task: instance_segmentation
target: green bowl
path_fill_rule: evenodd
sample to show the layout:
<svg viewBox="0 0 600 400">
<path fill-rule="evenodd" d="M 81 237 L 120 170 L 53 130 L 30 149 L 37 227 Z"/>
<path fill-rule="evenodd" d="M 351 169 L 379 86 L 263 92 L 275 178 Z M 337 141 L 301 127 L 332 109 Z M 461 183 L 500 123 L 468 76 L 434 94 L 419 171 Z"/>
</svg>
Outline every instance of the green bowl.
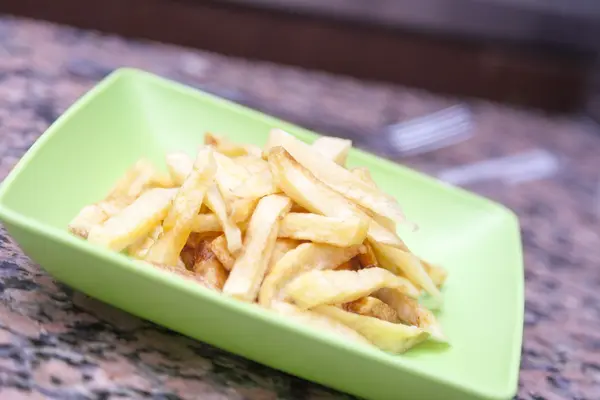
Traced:
<svg viewBox="0 0 600 400">
<path fill-rule="evenodd" d="M 194 151 L 202 141 L 205 130 L 227 134 L 234 140 L 263 145 L 271 128 L 280 127 L 309 142 L 318 137 L 314 133 L 204 93 L 140 71 L 121 68 L 80 99 L 43 134 L 4 181 L 0 190 L 0 217 L 9 232 L 29 256 L 59 280 L 83 292 L 136 315 L 215 346 L 297 376 L 369 399 L 510 399 L 517 388 L 523 320 L 523 268 L 518 219 L 504 207 L 369 154 L 353 149 L 348 160 L 351 166 L 367 166 L 378 184 L 387 192 L 397 197 L 411 220 L 418 222 L 420 231 L 400 233 L 418 254 L 449 269 L 449 276 L 444 291 L 445 305 L 438 315 L 452 346 L 446 347 L 427 342 L 403 355 L 393 355 L 359 344 L 345 342 L 334 335 L 306 327 L 251 304 L 245 304 L 210 291 L 193 282 L 97 247 L 68 233 L 67 224 L 84 205 L 101 199 L 120 175 L 139 158 L 147 157 L 163 167 L 165 151 Z"/>
</svg>

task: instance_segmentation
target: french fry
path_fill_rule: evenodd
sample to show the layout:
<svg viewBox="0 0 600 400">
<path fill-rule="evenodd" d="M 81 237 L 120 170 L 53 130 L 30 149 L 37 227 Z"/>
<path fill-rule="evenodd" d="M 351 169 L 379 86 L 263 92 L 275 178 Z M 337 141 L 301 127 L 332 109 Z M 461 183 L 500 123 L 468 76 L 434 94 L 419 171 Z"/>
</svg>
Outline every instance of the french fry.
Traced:
<svg viewBox="0 0 600 400">
<path fill-rule="evenodd" d="M 355 314 L 334 306 L 321 305 L 314 308 L 313 311 L 336 320 L 355 330 L 369 341 L 382 350 L 397 354 L 403 353 L 412 347 L 424 341 L 429 337 L 429 333 L 417 327 L 400 324 L 392 323 L 372 317 Z"/>
<path fill-rule="evenodd" d="M 133 167 L 129 169 L 113 188 L 105 200 L 109 202 L 117 200 L 125 200 L 126 204 L 125 205 L 131 204 L 143 191 L 155 183 L 157 175 L 157 172 L 153 165 L 146 159 L 142 159 L 135 163 Z"/>
<path fill-rule="evenodd" d="M 235 158 L 235 163 L 245 169 L 248 177 L 238 186 L 232 189 L 232 194 L 241 199 L 257 199 L 272 194 L 277 194 L 281 192 L 274 182 L 268 163 L 260 157 L 249 155 Z"/>
<path fill-rule="evenodd" d="M 310 146 L 275 128 L 271 132 L 264 151 L 254 146 L 235 143 L 224 137 L 207 133 L 194 159 L 181 151 L 165 155 L 168 175 L 143 159 L 132 166 L 103 199 L 82 209 L 68 226 L 72 233 L 115 250 L 125 250 L 132 258 L 192 280 L 206 287 L 242 301 L 255 302 L 281 315 L 290 317 L 301 323 L 336 333 L 342 338 L 373 345 L 388 352 L 401 353 L 428 338 L 442 342 L 447 340 L 434 314 L 416 300 L 424 289 L 441 306 L 441 288 L 448 274 L 443 268 L 420 259 L 412 253 L 396 232 L 396 224 L 405 221 L 397 201 L 379 189 L 366 168 L 345 169 L 344 165 L 352 144 L 349 140 L 331 137 L 319 138 Z"/>
<path fill-rule="evenodd" d="M 232 190 L 239 186 L 251 176 L 244 168 L 236 164 L 229 158 L 216 152 L 214 155 L 218 167 L 215 179 L 221 192 L 230 195 Z M 166 163 L 170 173 L 171 179 L 178 185 L 182 185 L 188 175 L 192 170 L 194 161 L 185 153 L 177 152 L 167 154 L 166 159 Z"/>
<path fill-rule="evenodd" d="M 395 221 L 390 218 L 385 216 L 379 215 L 371 210 L 361 207 L 364 212 L 371 217 L 381 225 L 387 229 L 391 231 L 395 232 L 397 228 Z M 364 183 L 373 187 L 374 188 L 379 188 L 375 182 L 372 178 L 369 170 L 365 167 L 358 167 L 351 170 L 352 174 L 363 181 Z M 403 224 L 410 226 L 414 232 L 415 231 L 418 230 L 418 225 L 411 221 L 405 219 Z"/>
<path fill-rule="evenodd" d="M 296 203 L 294 203 L 290 211 L 292 213 L 309 213 L 309 211 L 304 208 Z"/>
<path fill-rule="evenodd" d="M 179 259 L 179 255 L 192 231 L 195 218 L 199 211 L 209 188 L 213 183 L 216 170 L 216 165 L 211 148 L 202 148 L 198 153 L 193 169 L 177 192 L 172 206 L 162 224 L 163 233 L 148 251 L 145 259 L 150 262 L 162 265 L 175 265 Z"/>
<path fill-rule="evenodd" d="M 235 157 L 249 155 L 253 155 L 255 156 L 260 155 L 260 149 L 254 146 L 250 145 L 240 145 L 236 143 L 231 141 L 224 136 L 212 134 L 207 132 L 204 137 L 205 144 L 209 145 L 214 146 L 217 151 L 229 157 Z"/>
<path fill-rule="evenodd" d="M 251 174 L 243 167 L 239 165 L 232 159 L 218 152 L 214 152 L 215 158 L 218 168 L 216 176 L 216 180 L 222 192 L 231 192 L 245 181 L 251 177 Z"/>
<path fill-rule="evenodd" d="M 194 217 L 194 223 L 192 229 L 193 232 L 201 233 L 210 232 L 223 232 L 223 228 L 217 216 L 213 212 L 208 214 L 199 214 Z"/>
<path fill-rule="evenodd" d="M 325 330 L 336 334 L 346 339 L 365 344 L 371 345 L 371 343 L 353 329 L 348 328 L 346 325 L 324 315 L 305 310 L 301 310 L 290 304 L 282 302 L 275 302 L 271 308 L 279 314 L 292 318 L 303 325 L 312 326 L 320 330 Z"/>
<path fill-rule="evenodd" d="M 285 288 L 286 295 L 302 309 L 308 309 L 322 304 L 333 305 L 347 303 L 369 295 L 382 288 L 393 288 L 398 289 L 412 297 L 418 297 L 419 291 L 409 281 L 381 268 L 371 268 L 355 271 L 333 270 L 322 271 L 312 270 L 301 275 L 291 281 Z"/>
<path fill-rule="evenodd" d="M 369 221 L 369 228 L 367 234 L 370 240 L 401 248 L 407 248 L 402 240 L 393 232 L 387 230 L 370 218 L 356 206 L 339 194 L 317 179 L 306 169 L 296 162 L 286 150 L 280 147 L 275 147 L 268 153 L 268 160 L 277 183 L 284 193 L 301 206 L 311 212 L 331 217 L 359 219 Z"/>
<path fill-rule="evenodd" d="M 278 195 L 271 195 L 262 198 L 259 202 L 254 213 L 251 218 L 244 240 L 244 247 L 240 255 L 237 259 L 225 284 L 223 292 L 228 295 L 244 301 L 253 302 L 256 298 L 265 275 L 277 236 L 279 220 L 291 207 L 291 202 L 289 198 Z"/>
<path fill-rule="evenodd" d="M 301 273 L 311 269 L 319 270 L 332 269 L 341 264 L 349 260 L 358 254 L 359 246 L 353 246 L 345 248 L 322 244 L 308 243 L 304 243 L 293 249 L 288 252 L 275 264 L 270 272 L 265 278 L 260 290 L 259 297 L 260 304 L 268 307 L 273 301 L 281 298 L 284 294 L 281 292 L 285 285 L 294 277 Z"/>
<path fill-rule="evenodd" d="M 208 132 L 204 136 L 204 144 L 214 146 L 217 151 L 227 156 L 232 157 L 242 156 L 248 154 L 245 148 L 238 144 L 231 141 L 225 137 L 220 135 L 216 135 Z"/>
<path fill-rule="evenodd" d="M 182 250 L 180 254 L 180 258 L 183 264 L 185 269 L 190 270 L 192 270 L 193 267 L 195 262 L 196 253 L 196 249 L 186 244 Z"/>
<path fill-rule="evenodd" d="M 365 242 L 365 247 L 366 251 L 364 253 L 360 253 L 358 256 L 358 261 L 359 259 L 360 264 L 363 268 L 367 268 L 376 267 L 378 264 L 376 256 L 374 251 L 371 245 L 367 242 Z"/>
<path fill-rule="evenodd" d="M 115 251 L 120 251 L 144 237 L 166 216 L 177 189 L 157 189 L 148 190 L 130 205 L 126 207 L 123 211 L 107 220 L 103 225 L 96 226 L 91 229 L 87 238 L 89 242 L 101 245 Z"/>
<path fill-rule="evenodd" d="M 369 296 L 345 304 L 341 307 L 346 311 L 361 315 L 377 318 L 392 323 L 399 323 L 401 322 L 395 310 L 384 302 L 374 297 Z"/>
<path fill-rule="evenodd" d="M 220 235 L 211 242 L 211 249 L 214 254 L 224 267 L 226 270 L 231 271 L 235 263 L 235 259 L 231 253 L 229 252 L 225 235 Z"/>
<path fill-rule="evenodd" d="M 367 184 L 344 168 L 315 151 L 308 145 L 289 134 L 279 129 L 274 129 L 270 133 L 266 149 L 268 150 L 274 147 L 281 146 L 290 153 L 295 160 L 312 173 L 315 177 L 347 198 L 379 215 L 386 217 L 398 223 L 402 223 L 405 219 L 403 212 L 397 202 L 390 196 L 382 192 L 377 188 Z"/>
<path fill-rule="evenodd" d="M 89 233 L 94 227 L 99 226 L 107 220 L 109 216 L 102 208 L 96 204 L 95 204 L 85 206 L 69 224 L 69 231 L 76 235 L 85 239 L 88 237 Z"/>
<path fill-rule="evenodd" d="M 349 151 L 352 146 L 352 141 L 347 139 L 343 139 L 335 137 L 330 137 L 324 136 L 319 138 L 311 145 L 312 149 L 317 151 L 327 158 L 344 167 Z"/>
<path fill-rule="evenodd" d="M 372 178 L 372 177 L 368 168 L 364 167 L 355 167 L 350 170 L 350 172 L 365 183 L 368 184 L 373 187 L 378 187 Z"/>
<path fill-rule="evenodd" d="M 269 263 L 267 270 L 267 275 L 271 271 L 275 264 L 288 252 L 292 250 L 298 246 L 300 242 L 290 239 L 282 238 L 278 238 L 275 243 L 275 244 Z"/>
<path fill-rule="evenodd" d="M 118 181 L 103 200 L 91 205 L 85 206 L 75 218 L 69 223 L 69 230 L 73 233 L 83 238 L 87 238 L 89 233 L 92 228 L 102 225 L 106 220 L 122 211 L 126 207 L 130 204 L 145 190 L 150 187 L 155 183 L 158 173 L 149 161 L 142 159 L 134 164 Z"/>
<path fill-rule="evenodd" d="M 193 232 L 216 237 L 224 231 L 217 217 L 214 213 L 208 213 L 206 214 L 199 214 L 194 218 L 194 222 L 192 230 Z M 244 221 L 236 224 L 241 231 L 244 232 L 247 230 L 248 221 Z"/>
<path fill-rule="evenodd" d="M 212 251 L 210 247 L 210 242 L 206 241 L 203 241 L 197 246 L 192 270 L 196 275 L 200 276 L 211 285 L 221 291 L 228 277 L 228 272 L 219 261 L 216 256 Z"/>
<path fill-rule="evenodd" d="M 171 178 L 170 174 L 166 173 L 162 171 L 156 170 L 154 175 L 151 179 L 150 188 L 175 188 L 178 186 Z"/>
<path fill-rule="evenodd" d="M 206 197 L 206 204 L 214 213 L 223 229 L 227 242 L 229 252 L 233 254 L 237 253 L 242 247 L 242 236 L 239 228 L 231 219 L 227 214 L 227 206 L 217 186 L 218 185 L 212 185 L 208 190 Z"/>
<path fill-rule="evenodd" d="M 253 155 L 240 156 L 235 158 L 235 163 L 245 168 L 247 172 L 251 175 L 253 175 L 269 169 L 268 163 L 262 159 L 262 154 L 257 156 Z"/>
<path fill-rule="evenodd" d="M 373 219 L 379 224 L 389 231 L 396 232 L 397 227 L 395 222 L 391 219 L 387 217 L 383 216 L 377 214 L 365 207 L 359 206 L 360 209 Z M 374 188 L 378 188 L 378 187 L 372 178 L 370 173 L 368 169 L 364 167 L 358 167 L 351 170 L 351 173 L 361 180 L 366 184 Z"/>
<path fill-rule="evenodd" d="M 234 223 L 240 223 L 248 221 L 250 217 L 254 211 L 257 205 L 260 198 L 245 198 L 241 199 L 234 199 L 231 204 L 230 210 L 231 218 Z"/>
<path fill-rule="evenodd" d="M 260 198 L 268 195 L 280 193 L 281 192 L 275 183 L 272 175 L 269 169 L 264 170 L 254 174 L 248 179 L 233 190 L 232 195 L 241 198 Z"/>
<path fill-rule="evenodd" d="M 215 180 L 223 197 L 228 201 L 232 200 L 232 193 L 233 189 L 239 186 L 251 176 L 243 167 L 238 165 L 228 157 L 220 153 L 214 153 L 213 155 L 217 164 L 217 171 L 215 176 Z M 192 171 L 193 161 L 186 153 L 169 153 L 166 158 L 166 162 L 172 178 L 175 182 L 181 185 L 187 176 Z"/>
<path fill-rule="evenodd" d="M 127 251 L 130 256 L 140 259 L 144 259 L 149 249 L 156 241 L 163 231 L 162 226 L 159 222 L 152 230 L 147 236 L 140 239 L 128 247 Z"/>
<path fill-rule="evenodd" d="M 432 264 L 423 260 L 421 260 L 423 266 L 425 270 L 435 285 L 439 288 L 443 286 L 446 280 L 448 274 L 446 270 L 440 266 Z"/>
<path fill-rule="evenodd" d="M 355 257 L 341 264 L 334 268 L 334 270 L 358 271 L 361 267 L 357 259 L 358 256 Z"/>
<path fill-rule="evenodd" d="M 322 215 L 306 213 L 288 213 L 282 221 L 279 233 L 279 237 L 290 238 L 300 240 L 308 240 L 318 243 L 324 243 L 344 247 L 360 244 L 365 240 L 369 225 L 365 219 L 353 218 L 346 219 L 322 216 Z"/>
<path fill-rule="evenodd" d="M 377 243 L 371 242 L 380 266 L 392 272 L 401 273 L 432 296 L 440 306 L 442 302 L 442 297 L 440 292 L 427 273 L 424 268 L 418 257 L 411 253 L 406 251 Z"/>
<path fill-rule="evenodd" d="M 195 263 L 198 255 L 204 246 L 206 245 L 210 246 L 211 241 L 217 236 L 211 237 L 210 233 L 200 233 L 192 232 L 188 238 L 185 245 L 180 254 L 180 257 L 186 269 L 192 270 Z"/>
<path fill-rule="evenodd" d="M 362 211 L 371 218 L 378 224 L 382 227 L 391 232 L 396 232 L 397 228 L 396 223 L 392 220 L 390 219 L 374 213 L 372 211 L 360 206 L 358 206 L 361 211 Z"/>
<path fill-rule="evenodd" d="M 433 313 L 418 303 L 418 301 L 407 296 L 400 291 L 395 289 L 383 288 L 374 293 L 373 296 L 387 304 L 396 311 L 396 314 L 401 321 L 408 324 L 416 326 L 426 331 L 431 335 L 431 339 L 441 342 L 447 343 L 447 339 Z"/>
<path fill-rule="evenodd" d="M 170 174 L 171 178 L 176 185 L 181 186 L 193 168 L 194 160 L 190 156 L 185 153 L 176 152 L 178 153 L 170 153 L 165 156 L 165 161 Z"/>
<path fill-rule="evenodd" d="M 318 243 L 324 243 L 343 247 L 358 244 L 365 238 L 368 226 L 364 220 L 329 217 L 308 213 L 289 213 L 281 220 L 278 238 L 287 238 L 299 240 L 309 240 Z M 211 213 L 209 214 L 200 214 L 195 217 L 193 231 L 196 232 L 222 232 L 223 229 L 216 215 Z M 246 223 L 239 223 L 238 225 L 242 232 L 246 230 Z M 240 212 L 237 219 L 242 219 L 242 212 Z M 246 207 L 246 205 L 241 205 L 241 207 Z"/>
</svg>

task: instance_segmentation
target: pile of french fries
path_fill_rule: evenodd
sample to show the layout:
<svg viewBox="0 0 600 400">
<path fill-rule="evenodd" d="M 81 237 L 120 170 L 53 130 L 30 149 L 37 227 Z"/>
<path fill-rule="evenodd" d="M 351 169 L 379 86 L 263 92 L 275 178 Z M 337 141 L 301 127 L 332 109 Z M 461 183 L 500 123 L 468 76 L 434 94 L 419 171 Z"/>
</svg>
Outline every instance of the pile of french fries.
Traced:
<svg viewBox="0 0 600 400">
<path fill-rule="evenodd" d="M 352 141 L 325 136 L 308 145 L 282 130 L 273 129 L 265 148 L 238 144 L 223 137 L 208 133 L 194 160 L 185 153 L 166 154 L 168 173 L 158 170 L 147 160 L 138 161 L 118 182 L 105 199 L 82 209 L 69 225 L 71 232 L 94 243 L 192 279 L 206 287 L 242 301 L 255 303 L 280 314 L 357 341 L 368 343 L 388 352 L 401 353 L 427 339 L 446 342 L 445 337 L 433 313 L 418 301 L 425 292 L 441 305 L 440 289 L 447 275 L 444 269 L 421 259 L 410 251 L 396 232 L 396 226 L 406 222 L 397 201 L 378 188 L 365 168 L 346 169 L 345 164 Z"/>
</svg>

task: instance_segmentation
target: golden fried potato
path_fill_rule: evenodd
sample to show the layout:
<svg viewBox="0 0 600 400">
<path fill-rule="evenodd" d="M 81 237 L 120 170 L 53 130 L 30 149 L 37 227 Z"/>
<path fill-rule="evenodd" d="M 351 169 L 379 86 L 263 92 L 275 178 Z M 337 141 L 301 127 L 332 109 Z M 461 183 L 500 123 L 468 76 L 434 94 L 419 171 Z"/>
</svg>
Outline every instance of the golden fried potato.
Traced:
<svg viewBox="0 0 600 400">
<path fill-rule="evenodd" d="M 280 314 L 291 318 L 304 325 L 312 326 L 318 329 L 329 331 L 338 335 L 341 337 L 357 342 L 371 345 L 370 342 L 354 330 L 347 327 L 346 325 L 324 315 L 305 310 L 301 310 L 290 304 L 278 301 L 273 303 L 271 309 Z"/>
<path fill-rule="evenodd" d="M 260 155 L 249 155 L 237 157 L 235 159 L 235 163 L 245 168 L 247 172 L 251 175 L 253 175 L 269 169 L 268 163 L 262 158 L 262 150 Z"/>
<path fill-rule="evenodd" d="M 317 151 L 325 157 L 342 166 L 344 166 L 349 152 L 352 147 L 352 142 L 351 140 L 334 137 L 323 136 L 317 139 L 311 146 L 312 149 Z"/>
<path fill-rule="evenodd" d="M 139 240 L 145 237 L 166 215 L 171 204 L 172 200 L 176 193 L 176 189 L 162 189 L 156 188 L 148 191 L 143 194 L 130 205 L 126 207 L 123 211 L 107 220 L 104 224 L 92 228 L 87 238 L 89 242 L 101 245 L 115 251 L 120 251 Z"/>
<path fill-rule="evenodd" d="M 180 254 L 180 258 L 183 264 L 185 269 L 190 270 L 193 268 L 195 261 L 197 249 L 186 244 L 182 250 Z"/>
<path fill-rule="evenodd" d="M 359 206 L 359 208 L 384 228 L 393 232 L 396 232 L 396 222 L 389 218 L 378 214 L 367 208 Z M 374 188 L 379 188 L 373 180 L 368 169 L 364 167 L 358 167 L 351 170 L 352 174 L 363 181 L 366 184 Z"/>
<path fill-rule="evenodd" d="M 233 254 L 237 253 L 242 247 L 242 238 L 241 231 L 238 227 L 227 214 L 227 206 L 217 186 L 218 185 L 212 185 L 208 190 L 206 197 L 206 203 L 211 210 L 216 215 L 218 220 L 223 229 L 227 242 L 229 252 Z"/>
<path fill-rule="evenodd" d="M 181 186 L 193 168 L 194 160 L 188 155 L 185 153 L 178 152 L 174 153 L 170 153 L 165 156 L 165 161 L 170 174 L 172 180 L 176 185 Z"/>
<path fill-rule="evenodd" d="M 260 199 L 261 198 L 248 198 L 236 199 L 232 201 L 230 209 L 231 218 L 233 222 L 239 224 L 245 222 L 247 222 L 254 211 Z"/>
<path fill-rule="evenodd" d="M 259 198 L 273 194 L 281 193 L 281 191 L 274 182 L 272 174 L 268 168 L 254 174 L 244 182 L 234 189 L 232 195 L 241 198 Z"/>
<path fill-rule="evenodd" d="M 423 260 L 420 260 L 425 270 L 435 285 L 439 288 L 443 286 L 446 280 L 448 274 L 446 270 L 440 266 L 432 264 Z"/>
<path fill-rule="evenodd" d="M 224 235 L 220 235 L 211 242 L 211 250 L 217 258 L 225 268 L 226 270 L 231 271 L 235 263 L 235 257 L 230 253 L 228 249 L 226 237 Z"/>
<path fill-rule="evenodd" d="M 113 200 L 121 200 L 125 199 L 126 205 L 130 204 L 145 190 L 153 186 L 162 176 L 158 173 L 150 161 L 143 159 L 135 163 L 133 167 L 129 169 L 113 188 L 105 200 L 109 202 Z"/>
<path fill-rule="evenodd" d="M 140 259 L 144 259 L 148 251 L 162 233 L 163 232 L 162 225 L 159 223 L 153 228 L 149 234 L 135 242 L 127 248 L 127 253 L 131 256 Z"/>
<path fill-rule="evenodd" d="M 282 221 L 279 233 L 279 237 L 283 237 L 301 240 L 307 240 L 318 243 L 324 243 L 344 247 L 360 244 L 365 240 L 369 226 L 367 221 L 363 219 L 353 218 L 337 218 L 308 213 L 288 213 Z"/>
<path fill-rule="evenodd" d="M 297 305 L 301 308 L 306 309 L 322 304 L 334 305 L 350 302 L 369 295 L 382 288 L 397 288 L 412 297 L 419 297 L 419 290 L 406 279 L 399 277 L 384 269 L 375 267 L 356 271 L 334 270 L 312 270 L 300 275 L 291 281 L 284 289 L 287 296 Z"/>
<path fill-rule="evenodd" d="M 310 213 L 289 213 L 281 220 L 278 237 L 299 240 L 308 240 L 317 243 L 322 243 L 329 244 L 341 247 L 359 244 L 365 239 L 368 227 L 364 220 L 352 219 L 348 219 L 344 220 L 340 218 L 328 217 Z M 193 231 L 196 232 L 222 232 L 223 230 L 216 215 L 212 214 L 200 214 L 195 217 Z M 236 224 L 242 232 L 246 230 L 248 224 L 245 222 Z"/>
<path fill-rule="evenodd" d="M 225 137 L 220 135 L 217 135 L 207 132 L 204 137 L 204 143 L 208 145 L 214 146 L 217 151 L 229 157 L 236 157 L 249 155 L 258 156 L 261 154 L 261 150 L 255 146 L 249 145 L 241 145 L 231 141 Z"/>
<path fill-rule="evenodd" d="M 400 291 L 396 289 L 383 288 L 374 293 L 373 296 L 387 304 L 396 311 L 396 314 L 402 322 L 419 327 L 428 332 L 433 340 L 440 342 L 448 342 L 444 334 L 439 323 L 431 311 L 419 304 L 417 300 L 410 298 Z"/>
<path fill-rule="evenodd" d="M 327 316 L 340 322 L 353 329 L 379 348 L 385 351 L 397 354 L 402 353 L 429 338 L 429 333 L 415 326 L 409 326 L 401 324 L 391 323 L 377 318 L 355 314 L 334 306 L 321 305 L 314 308 L 312 311 Z"/>
<path fill-rule="evenodd" d="M 216 180 L 220 190 L 224 193 L 230 193 L 237 187 L 243 183 L 252 176 L 243 166 L 239 165 L 231 158 L 218 152 L 214 152 L 215 158 L 218 168 L 216 176 Z"/>
<path fill-rule="evenodd" d="M 216 236 L 213 237 L 209 234 L 200 233 L 192 232 L 188 238 L 185 245 L 180 254 L 180 257 L 186 269 L 192 270 L 194 265 L 196 261 L 197 256 L 205 245 L 209 246 L 212 241 Z"/>
<path fill-rule="evenodd" d="M 395 310 L 387 304 L 377 298 L 368 296 L 370 297 L 364 297 L 348 303 L 343 304 L 342 308 L 346 311 L 361 315 L 377 318 L 392 323 L 399 323 L 401 322 Z"/>
<path fill-rule="evenodd" d="M 208 214 L 199 214 L 194 217 L 194 223 L 192 231 L 197 233 L 214 232 L 223 232 L 223 228 L 217 217 L 213 212 Z"/>
<path fill-rule="evenodd" d="M 350 170 L 350 172 L 365 183 L 370 185 L 374 187 L 378 187 L 377 186 L 372 177 L 368 168 L 364 167 L 355 167 Z"/>
<path fill-rule="evenodd" d="M 362 268 L 361 267 L 361 266 L 357 259 L 358 255 L 350 260 L 347 261 L 341 264 L 334 268 L 334 270 L 340 270 L 357 271 Z"/>
<path fill-rule="evenodd" d="M 92 204 L 84 207 L 72 221 L 70 222 L 68 227 L 70 232 L 85 239 L 88 237 L 89 233 L 94 227 L 100 226 L 110 217 L 101 207 L 96 204 Z"/>
<path fill-rule="evenodd" d="M 242 300 L 251 302 L 255 300 L 257 296 L 268 266 L 277 237 L 279 220 L 291 207 L 291 200 L 285 196 L 271 195 L 262 198 L 259 202 L 254 213 L 251 218 L 244 240 L 244 248 L 235 263 L 224 287 L 223 292 L 228 295 Z"/>
<path fill-rule="evenodd" d="M 296 203 L 294 203 L 291 208 L 290 213 L 309 213 L 309 211 L 304 208 Z"/>
<path fill-rule="evenodd" d="M 376 241 L 400 248 L 406 247 L 402 240 L 393 232 L 387 230 L 370 218 L 355 205 L 320 181 L 305 168 L 300 165 L 283 147 L 275 147 L 268 153 L 268 160 L 277 183 L 284 193 L 301 206 L 314 213 L 331 217 L 361 219 L 369 222 L 369 228 L 367 234 L 370 240 Z"/>
<path fill-rule="evenodd" d="M 377 243 L 371 242 L 374 251 L 380 266 L 394 273 L 400 273 L 406 276 L 412 282 L 422 288 L 433 297 L 440 306 L 442 302 L 442 297 L 440 292 L 427 273 L 424 268 L 418 257 L 411 253 L 406 251 Z"/>
<path fill-rule="evenodd" d="M 165 157 L 168 175 L 143 159 L 132 166 L 103 199 L 82 209 L 68 226 L 72 233 L 115 250 L 126 250 L 131 257 L 194 281 L 206 287 L 243 301 L 254 302 L 301 323 L 338 334 L 342 338 L 368 344 L 393 353 L 401 353 L 430 337 L 436 341 L 447 342 L 434 314 L 416 300 L 423 290 L 441 305 L 440 289 L 448 274 L 443 268 L 420 259 L 412 253 L 396 232 L 397 223 L 406 222 L 396 199 L 380 190 L 365 167 L 348 170 L 344 166 L 353 142 L 342 138 L 322 137 L 309 146 L 282 130 L 273 129 L 264 151 L 253 145 L 237 144 L 222 136 L 207 133 L 195 159 L 182 152 L 167 153 Z"/>
<path fill-rule="evenodd" d="M 86 206 L 79 213 L 69 224 L 69 230 L 76 235 L 86 239 L 89 233 L 92 228 L 100 226 L 111 217 L 119 213 L 136 199 L 145 190 L 164 182 L 159 182 L 161 176 L 148 160 L 142 159 L 134 164 L 119 180 L 104 199 L 94 204 Z"/>
<path fill-rule="evenodd" d="M 162 225 L 163 233 L 148 251 L 145 259 L 150 262 L 163 265 L 175 265 L 193 227 L 195 218 L 199 211 L 209 188 L 213 183 L 216 171 L 216 165 L 211 148 L 202 148 L 198 153 L 193 169 L 177 192 L 172 205 Z"/>
<path fill-rule="evenodd" d="M 283 147 L 295 160 L 314 175 L 318 179 L 345 197 L 377 214 L 399 223 L 405 220 L 403 212 L 395 199 L 376 188 L 362 181 L 346 169 L 312 149 L 309 145 L 297 139 L 288 133 L 278 129 L 273 129 L 270 133 L 266 150 L 279 146 Z"/>
<path fill-rule="evenodd" d="M 358 255 L 358 259 L 360 264 L 363 268 L 369 268 L 378 266 L 378 262 L 374 251 L 371 245 L 367 242 L 364 243 L 366 251 Z"/>
<path fill-rule="evenodd" d="M 208 241 L 202 241 L 196 249 L 192 271 L 198 276 L 200 276 L 211 285 L 221 291 L 230 273 L 225 269 L 211 249 L 210 242 Z"/>
<path fill-rule="evenodd" d="M 311 269 L 319 270 L 332 269 L 357 255 L 359 250 L 359 246 L 353 246 L 345 248 L 323 244 L 307 243 L 303 243 L 294 249 L 287 252 L 273 267 L 265 279 L 260 289 L 259 298 L 260 305 L 269 306 L 275 300 L 279 299 L 283 294 L 280 292 L 289 281 L 296 276 L 301 273 Z"/>
<path fill-rule="evenodd" d="M 271 257 L 269 263 L 267 270 L 267 275 L 271 271 L 274 266 L 286 253 L 295 248 L 300 244 L 300 242 L 292 239 L 282 238 L 278 238 L 275 243 Z"/>
</svg>

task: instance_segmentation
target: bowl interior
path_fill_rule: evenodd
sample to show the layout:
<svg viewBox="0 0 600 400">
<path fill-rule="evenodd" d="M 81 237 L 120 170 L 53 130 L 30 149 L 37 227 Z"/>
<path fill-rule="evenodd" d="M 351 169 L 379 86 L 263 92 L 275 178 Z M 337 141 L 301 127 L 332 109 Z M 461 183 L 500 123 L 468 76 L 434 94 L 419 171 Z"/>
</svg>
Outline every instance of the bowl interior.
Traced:
<svg viewBox="0 0 600 400">
<path fill-rule="evenodd" d="M 513 214 L 502 207 L 484 199 L 442 184 L 415 172 L 359 151 L 352 151 L 349 165 L 369 167 L 375 180 L 387 192 L 398 198 L 410 220 L 419 224 L 417 233 L 400 227 L 401 235 L 416 253 L 449 269 L 449 278 L 444 289 L 445 303 L 438 316 L 451 343 L 449 348 L 426 344 L 394 359 L 405 368 L 414 368 L 479 393 L 509 394 L 516 390 L 522 332 L 523 304 L 523 269 L 518 224 Z M 81 100 L 53 125 L 23 159 L 17 169 L 7 180 L 0 199 L 2 206 L 44 225 L 66 230 L 67 224 L 82 206 L 102 198 L 120 175 L 139 158 L 148 157 L 162 167 L 165 151 L 184 151 L 194 154 L 206 131 L 226 134 L 234 140 L 263 145 L 270 128 L 280 127 L 310 142 L 315 136 L 310 132 L 256 112 L 138 71 L 122 69 Z"/>
</svg>

